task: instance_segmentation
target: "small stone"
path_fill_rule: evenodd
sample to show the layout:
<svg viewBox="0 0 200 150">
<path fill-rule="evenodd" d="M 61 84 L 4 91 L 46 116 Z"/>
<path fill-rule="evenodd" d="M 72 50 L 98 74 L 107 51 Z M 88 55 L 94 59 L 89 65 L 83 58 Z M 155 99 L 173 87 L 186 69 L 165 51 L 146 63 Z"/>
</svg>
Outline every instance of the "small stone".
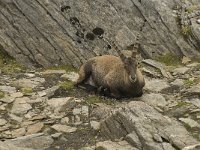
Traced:
<svg viewBox="0 0 200 150">
<path fill-rule="evenodd" d="M 200 99 L 196 98 L 192 99 L 191 98 L 190 102 L 197 107 L 200 108 Z"/>
<path fill-rule="evenodd" d="M 0 119 L 0 126 L 2 126 L 6 124 L 8 122 L 4 119 Z"/>
<path fill-rule="evenodd" d="M 174 81 L 170 83 L 171 85 L 181 87 L 184 85 L 184 81 L 181 79 L 175 79 Z"/>
<path fill-rule="evenodd" d="M 44 123 L 38 123 L 28 126 L 26 135 L 37 133 L 41 131 L 44 126 Z"/>
<path fill-rule="evenodd" d="M 20 137 L 20 136 L 24 136 L 26 132 L 26 129 L 24 128 L 18 128 L 20 129 L 13 130 L 11 133 L 13 138 Z"/>
<path fill-rule="evenodd" d="M 45 75 L 50 74 L 65 74 L 66 72 L 66 70 L 47 70 L 43 72 L 40 72 Z"/>
<path fill-rule="evenodd" d="M 55 139 L 59 138 L 62 134 L 63 133 L 54 133 L 56 134 L 52 134 L 51 137 Z"/>
<path fill-rule="evenodd" d="M 14 98 L 18 98 L 23 96 L 23 93 L 19 92 L 15 92 L 17 93 L 11 93 L 10 96 Z"/>
<path fill-rule="evenodd" d="M 150 93 L 152 94 L 143 94 L 141 98 L 141 100 L 150 105 L 154 107 L 159 107 L 164 108 L 167 104 L 167 103 L 164 97 L 160 94 Z"/>
<path fill-rule="evenodd" d="M 90 123 L 91 127 L 95 130 L 99 130 L 100 128 L 100 122 L 94 121 L 90 121 Z"/>
<path fill-rule="evenodd" d="M 197 19 L 197 23 L 200 24 L 200 19 Z"/>
<path fill-rule="evenodd" d="M 12 97 L 3 97 L 5 98 L 1 98 L 0 101 L 6 103 L 11 103 L 16 99 Z"/>
<path fill-rule="evenodd" d="M 189 126 L 191 127 L 189 128 L 199 128 L 200 130 L 200 125 L 195 121 L 189 118 L 179 118 L 180 121 L 188 125 Z"/>
<path fill-rule="evenodd" d="M 188 57 L 184 56 L 182 59 L 182 63 L 185 64 L 189 64 L 187 63 L 191 62 L 191 59 Z"/>
<path fill-rule="evenodd" d="M 82 110 L 81 110 L 83 115 L 88 116 L 89 114 L 89 106 L 82 106 Z"/>
<path fill-rule="evenodd" d="M 79 77 L 78 73 L 72 72 L 68 72 L 70 73 L 64 74 L 62 75 L 61 78 L 66 79 L 73 82 L 77 81 L 78 77 Z"/>
<path fill-rule="evenodd" d="M 190 88 L 186 90 L 186 93 L 190 95 L 200 95 L 200 83 L 199 85 L 195 85 Z"/>
<path fill-rule="evenodd" d="M 71 133 L 76 131 L 77 129 L 77 128 L 64 125 L 58 124 L 56 124 L 50 127 L 52 128 L 59 132 Z"/>
<path fill-rule="evenodd" d="M 3 110 L 7 110 L 6 109 L 7 104 L 3 104 L 0 106 L 0 110 L 5 111 Z"/>
<path fill-rule="evenodd" d="M 15 93 L 16 92 L 16 88 L 15 87 L 7 86 L 2 85 L 1 87 L 0 85 L 0 91 L 8 93 Z"/>
<path fill-rule="evenodd" d="M 32 89 L 40 85 L 45 82 L 45 79 L 44 78 L 36 77 L 37 78 L 25 79 L 27 78 L 20 79 L 12 83 L 15 85 L 19 87 L 28 88 L 32 88 Z"/>
<path fill-rule="evenodd" d="M 144 89 L 154 92 L 161 92 L 162 90 L 170 87 L 168 83 L 169 82 L 164 81 L 166 80 L 155 79 L 153 80 L 149 80 L 151 81 L 146 80 L 146 83 Z"/>
<path fill-rule="evenodd" d="M 24 75 L 30 78 L 36 77 L 35 76 L 35 74 L 29 73 L 25 73 Z"/>
<path fill-rule="evenodd" d="M 50 97 L 52 97 L 59 88 L 59 86 L 53 86 L 53 87 L 46 89 L 40 92 L 38 92 L 38 95 L 42 97 L 45 96 L 49 98 Z"/>
<path fill-rule="evenodd" d="M 81 108 L 74 108 L 73 111 L 73 115 L 77 115 L 81 114 Z"/>
<path fill-rule="evenodd" d="M 158 142 L 162 143 L 163 141 L 160 135 L 156 134 L 154 134 L 153 137 L 154 140 Z"/>
<path fill-rule="evenodd" d="M 28 110 L 32 109 L 31 105 L 26 102 L 30 101 L 31 100 L 27 97 L 23 97 L 21 98 L 16 98 L 15 102 L 13 104 L 11 111 L 13 113 L 19 115 L 27 113 Z"/>
<path fill-rule="evenodd" d="M 182 75 L 186 73 L 191 69 L 187 67 L 180 67 L 182 68 L 177 68 L 172 71 L 174 76 L 175 75 L 181 74 Z"/>
<path fill-rule="evenodd" d="M 18 122 L 21 123 L 23 119 L 22 117 L 19 117 L 13 114 L 9 114 L 10 119 Z"/>
<path fill-rule="evenodd" d="M 67 117 L 65 117 L 61 119 L 61 124 L 68 124 L 69 122 L 69 118 Z"/>
<path fill-rule="evenodd" d="M 47 103 L 48 105 L 56 111 L 60 111 L 64 110 L 67 105 L 71 99 L 71 97 L 67 97 L 65 98 L 53 98 L 48 100 Z"/>
</svg>

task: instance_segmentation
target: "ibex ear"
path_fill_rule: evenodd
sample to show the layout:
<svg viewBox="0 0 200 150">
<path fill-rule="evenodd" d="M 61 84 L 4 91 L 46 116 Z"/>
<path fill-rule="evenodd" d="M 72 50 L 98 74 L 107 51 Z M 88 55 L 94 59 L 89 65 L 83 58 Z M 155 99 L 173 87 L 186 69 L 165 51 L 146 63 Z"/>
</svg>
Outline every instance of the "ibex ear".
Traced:
<svg viewBox="0 0 200 150">
<path fill-rule="evenodd" d="M 125 55 L 121 53 L 120 56 L 120 58 L 124 63 L 126 59 L 126 56 L 123 56 Z"/>
<path fill-rule="evenodd" d="M 134 58 L 136 58 L 139 53 L 135 50 L 133 50 L 131 57 Z"/>
</svg>

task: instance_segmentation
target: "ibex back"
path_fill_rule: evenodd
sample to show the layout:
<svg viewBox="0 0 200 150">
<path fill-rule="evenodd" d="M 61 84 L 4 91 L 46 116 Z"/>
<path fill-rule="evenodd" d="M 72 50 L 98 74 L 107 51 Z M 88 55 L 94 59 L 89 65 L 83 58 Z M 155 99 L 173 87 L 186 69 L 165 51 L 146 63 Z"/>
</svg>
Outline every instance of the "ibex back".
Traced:
<svg viewBox="0 0 200 150">
<path fill-rule="evenodd" d="M 85 63 L 81 66 L 79 73 L 79 77 L 76 84 L 78 85 L 84 83 L 90 78 L 93 80 L 95 86 L 98 88 L 102 87 L 108 89 L 110 92 L 110 96 L 114 97 L 115 98 L 128 97 L 132 97 L 141 96 L 143 92 L 142 91 L 143 88 L 145 84 L 145 81 L 142 75 L 142 74 L 138 68 L 138 63 L 136 58 L 137 52 L 133 51 L 131 57 L 127 57 L 122 54 L 116 47 L 117 52 L 119 53 L 120 57 L 117 57 L 112 55 L 108 55 L 98 56 L 90 59 Z"/>
</svg>

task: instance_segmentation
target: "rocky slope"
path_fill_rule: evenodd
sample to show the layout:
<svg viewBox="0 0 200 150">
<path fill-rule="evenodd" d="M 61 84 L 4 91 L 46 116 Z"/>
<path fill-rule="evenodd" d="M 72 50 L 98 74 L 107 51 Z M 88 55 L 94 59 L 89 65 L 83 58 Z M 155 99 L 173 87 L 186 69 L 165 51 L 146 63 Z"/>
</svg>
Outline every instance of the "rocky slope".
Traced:
<svg viewBox="0 0 200 150">
<path fill-rule="evenodd" d="M 0 149 L 3 150 L 43 150 L 41 149 L 52 150 L 84 149 L 86 150 L 99 149 L 112 150 L 117 149 L 126 150 L 138 150 L 142 149 L 147 150 L 158 150 L 193 149 L 189 147 L 197 147 L 200 142 L 200 63 L 190 63 L 184 66 L 169 67 L 152 60 L 144 60 L 141 68 L 146 77 L 146 85 L 144 91 L 144 95 L 139 98 L 117 100 L 95 95 L 94 91 L 74 88 L 73 83 L 77 77 L 76 70 L 68 67 L 64 69 L 60 68 L 45 70 L 41 69 L 33 70 L 29 70 L 14 66 L 13 69 L 9 63 L 4 65 L 1 70 L 0 83 Z M 168 74 L 167 78 L 162 76 Z M 9 65 L 9 69 L 5 68 Z"/>
<path fill-rule="evenodd" d="M 198 0 L 112 0 L 95 0 L 91 1 L 85 0 L 80 1 L 66 0 L 25 0 L 0 0 L 0 48 L 12 56 L 18 61 L 29 66 L 41 66 L 46 67 L 54 65 L 68 64 L 78 67 L 87 59 L 97 55 L 108 54 L 117 54 L 112 49 L 111 41 L 115 41 L 121 49 L 127 49 L 127 47 L 135 42 L 136 35 L 139 34 L 142 47 L 141 52 L 144 58 L 150 58 L 162 54 L 171 52 L 181 56 L 194 56 L 199 57 L 200 53 L 199 49 L 200 45 L 200 22 L 199 18 L 200 14 L 200 1 Z M 105 41 L 104 37 L 110 40 Z"/>
</svg>

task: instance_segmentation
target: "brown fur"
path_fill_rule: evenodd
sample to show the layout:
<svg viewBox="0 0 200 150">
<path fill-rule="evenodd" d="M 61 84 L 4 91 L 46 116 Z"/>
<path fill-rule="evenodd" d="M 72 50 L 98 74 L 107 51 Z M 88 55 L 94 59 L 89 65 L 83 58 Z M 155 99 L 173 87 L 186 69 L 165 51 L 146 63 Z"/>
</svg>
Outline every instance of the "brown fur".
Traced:
<svg viewBox="0 0 200 150">
<path fill-rule="evenodd" d="M 79 77 L 76 84 L 78 85 L 85 82 L 86 81 L 91 77 L 96 87 L 102 87 L 107 88 L 111 92 L 111 96 L 116 97 L 114 98 L 119 98 L 123 96 L 130 97 L 138 96 L 142 95 L 142 90 L 145 84 L 144 78 L 143 77 L 140 71 L 137 67 L 137 64 L 135 69 L 136 81 L 133 83 L 131 82 L 129 76 L 130 78 L 129 70 L 128 72 L 126 68 L 125 70 L 125 64 L 120 57 L 112 56 L 114 55 L 106 55 L 102 56 L 98 56 L 90 59 L 85 63 L 81 66 L 79 73 Z M 137 59 L 134 57 L 130 58 L 133 59 Z"/>
</svg>

